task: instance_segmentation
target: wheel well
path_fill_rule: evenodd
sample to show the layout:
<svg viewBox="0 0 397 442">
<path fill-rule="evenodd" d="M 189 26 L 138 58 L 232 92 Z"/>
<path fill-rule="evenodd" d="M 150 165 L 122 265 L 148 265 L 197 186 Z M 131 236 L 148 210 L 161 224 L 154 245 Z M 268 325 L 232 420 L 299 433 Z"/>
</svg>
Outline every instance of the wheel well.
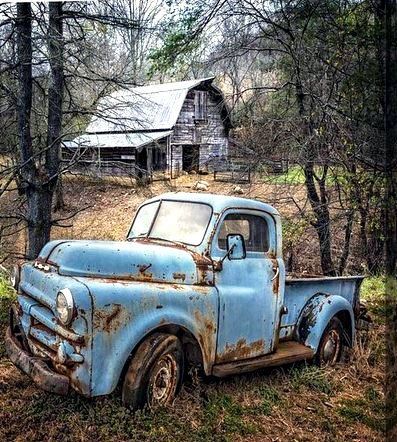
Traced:
<svg viewBox="0 0 397 442">
<path fill-rule="evenodd" d="M 181 340 L 183 347 L 185 357 L 189 365 L 197 367 L 203 367 L 203 357 L 201 349 L 199 343 L 192 333 L 183 327 L 176 325 L 167 325 L 154 330 L 153 332 L 167 333 L 172 334 L 176 336 Z"/>
<path fill-rule="evenodd" d="M 125 363 L 119 379 L 119 384 L 123 382 L 124 378 L 129 366 L 130 362 L 136 351 L 143 341 L 155 333 L 165 333 L 175 335 L 181 340 L 187 365 L 189 367 L 196 367 L 200 370 L 204 367 L 202 352 L 199 343 L 192 333 L 183 327 L 177 325 L 169 324 L 156 328 L 142 338 L 136 345 L 127 359 Z"/>
<path fill-rule="evenodd" d="M 342 310 L 335 315 L 341 322 L 343 326 L 344 331 L 346 332 L 343 337 L 345 343 L 348 347 L 352 347 L 353 343 L 352 342 L 353 334 L 350 313 L 346 310 Z"/>
</svg>

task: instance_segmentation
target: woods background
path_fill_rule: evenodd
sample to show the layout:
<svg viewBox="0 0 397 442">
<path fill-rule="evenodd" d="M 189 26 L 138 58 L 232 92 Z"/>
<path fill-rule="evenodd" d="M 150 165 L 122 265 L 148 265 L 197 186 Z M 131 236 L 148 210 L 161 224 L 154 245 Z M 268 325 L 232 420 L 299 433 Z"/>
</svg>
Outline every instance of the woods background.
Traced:
<svg viewBox="0 0 397 442">
<path fill-rule="evenodd" d="M 386 318 L 388 329 L 388 385 L 395 385 L 395 281 L 397 253 L 396 181 L 397 97 L 397 55 L 396 2 L 391 0 L 294 0 L 288 1 L 240 0 L 180 1 L 107 0 L 98 2 L 0 3 L 0 261 L 7 266 L 17 260 L 36 257 L 41 248 L 51 237 L 54 228 L 72 226 L 76 215 L 91 205 L 87 200 L 80 206 L 72 204 L 75 188 L 68 171 L 77 157 L 66 163 L 60 161 L 61 140 L 69 140 L 83 132 L 92 116 L 98 115 L 97 101 L 118 89 L 159 82 L 214 76 L 225 95 L 233 124 L 232 136 L 254 174 L 256 186 L 280 185 L 274 203 L 288 204 L 284 225 L 284 253 L 290 271 L 320 272 L 326 275 L 358 274 L 389 276 L 384 294 L 391 307 Z M 269 160 L 288 159 L 291 171 L 276 180 L 266 171 Z M 388 389 L 391 410 L 395 399 L 395 388 Z M 298 199 L 295 184 L 300 186 Z"/>
</svg>

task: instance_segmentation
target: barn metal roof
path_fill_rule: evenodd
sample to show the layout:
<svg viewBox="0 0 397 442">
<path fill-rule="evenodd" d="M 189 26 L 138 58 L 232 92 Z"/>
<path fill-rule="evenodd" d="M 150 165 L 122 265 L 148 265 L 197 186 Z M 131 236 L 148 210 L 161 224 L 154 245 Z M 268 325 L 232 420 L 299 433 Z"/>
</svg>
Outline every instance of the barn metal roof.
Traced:
<svg viewBox="0 0 397 442">
<path fill-rule="evenodd" d="M 83 148 L 96 147 L 94 148 L 134 147 L 138 149 L 152 142 L 170 135 L 173 131 L 159 131 L 157 132 L 122 133 L 94 134 L 85 134 L 78 137 L 71 141 L 66 141 L 63 143 L 66 147 L 73 148 L 79 147 Z"/>
<path fill-rule="evenodd" d="M 98 105 L 98 116 L 94 117 L 86 129 L 86 133 L 123 132 L 128 131 L 145 130 L 149 131 L 156 130 L 169 130 L 174 126 L 180 113 L 184 101 L 189 90 L 202 84 L 211 85 L 215 77 L 209 77 L 207 78 L 137 87 L 132 89 L 121 89 L 102 99 Z"/>
</svg>

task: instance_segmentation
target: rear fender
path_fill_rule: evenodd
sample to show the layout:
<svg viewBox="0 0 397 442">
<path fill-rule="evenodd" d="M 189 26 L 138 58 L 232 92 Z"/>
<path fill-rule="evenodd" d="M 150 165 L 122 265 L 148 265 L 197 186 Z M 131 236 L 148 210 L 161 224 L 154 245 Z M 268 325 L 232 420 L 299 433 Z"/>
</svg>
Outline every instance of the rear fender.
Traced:
<svg viewBox="0 0 397 442">
<path fill-rule="evenodd" d="M 325 329 L 333 317 L 337 315 L 342 321 L 345 333 L 345 339 L 351 347 L 354 340 L 355 324 L 353 309 L 349 302 L 341 296 L 337 295 L 323 294 L 320 293 L 313 296 L 307 303 L 303 309 L 298 321 L 297 332 L 298 341 L 311 348 L 316 352 L 318 348 L 321 338 Z"/>
</svg>

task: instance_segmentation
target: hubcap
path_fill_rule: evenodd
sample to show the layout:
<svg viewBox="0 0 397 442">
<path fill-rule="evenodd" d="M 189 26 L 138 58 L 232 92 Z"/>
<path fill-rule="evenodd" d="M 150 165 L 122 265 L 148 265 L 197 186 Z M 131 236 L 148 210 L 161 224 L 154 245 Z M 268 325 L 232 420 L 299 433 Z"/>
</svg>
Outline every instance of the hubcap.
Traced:
<svg viewBox="0 0 397 442">
<path fill-rule="evenodd" d="M 149 385 L 149 403 L 151 407 L 158 405 L 163 405 L 168 403 L 174 396 L 176 388 L 178 365 L 172 354 L 162 355 L 153 368 L 150 378 Z"/>
<path fill-rule="evenodd" d="M 332 363 L 336 362 L 336 359 L 339 352 L 340 344 L 340 338 L 338 332 L 335 330 L 330 330 L 326 340 L 323 347 L 323 359 L 325 363 Z"/>
</svg>

